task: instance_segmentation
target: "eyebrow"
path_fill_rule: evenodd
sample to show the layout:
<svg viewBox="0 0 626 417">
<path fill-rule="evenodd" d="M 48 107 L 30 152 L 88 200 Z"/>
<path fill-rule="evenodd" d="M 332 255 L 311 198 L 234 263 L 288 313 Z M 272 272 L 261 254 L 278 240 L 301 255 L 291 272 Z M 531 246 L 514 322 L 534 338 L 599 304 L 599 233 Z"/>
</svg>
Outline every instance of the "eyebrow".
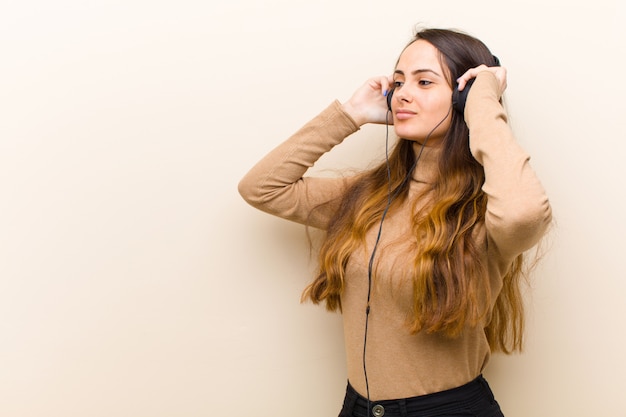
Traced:
<svg viewBox="0 0 626 417">
<path fill-rule="evenodd" d="M 442 76 L 435 71 L 431 69 L 418 69 L 411 72 L 412 75 L 416 75 L 422 73 L 431 73 L 439 77 L 441 77 Z M 404 72 L 400 70 L 395 70 L 394 74 L 404 75 Z"/>
</svg>

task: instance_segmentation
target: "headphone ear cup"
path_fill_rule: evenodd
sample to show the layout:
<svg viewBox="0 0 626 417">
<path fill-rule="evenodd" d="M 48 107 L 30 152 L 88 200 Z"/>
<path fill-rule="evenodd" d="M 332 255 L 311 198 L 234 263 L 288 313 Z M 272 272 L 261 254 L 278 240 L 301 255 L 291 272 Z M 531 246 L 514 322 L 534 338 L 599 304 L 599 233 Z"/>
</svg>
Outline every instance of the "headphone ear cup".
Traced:
<svg viewBox="0 0 626 417">
<path fill-rule="evenodd" d="M 463 90 L 461 91 L 458 90 L 458 83 L 453 91 L 452 100 L 452 104 L 454 109 L 460 113 L 464 115 L 464 110 L 468 94 L 471 87 L 475 79 L 471 78 L 466 84 Z"/>
<path fill-rule="evenodd" d="M 392 98 L 395 88 L 392 88 L 387 95 L 387 98 L 386 96 L 388 110 L 391 112 L 392 110 L 391 104 L 392 100 Z"/>
<path fill-rule="evenodd" d="M 454 109 L 464 115 L 464 110 L 467 98 L 470 88 L 474 82 L 476 78 L 471 78 L 467 83 L 463 91 L 458 91 L 458 83 L 453 91 L 452 100 L 452 104 Z M 494 66 L 500 66 L 500 61 L 498 57 L 492 54 Z"/>
</svg>

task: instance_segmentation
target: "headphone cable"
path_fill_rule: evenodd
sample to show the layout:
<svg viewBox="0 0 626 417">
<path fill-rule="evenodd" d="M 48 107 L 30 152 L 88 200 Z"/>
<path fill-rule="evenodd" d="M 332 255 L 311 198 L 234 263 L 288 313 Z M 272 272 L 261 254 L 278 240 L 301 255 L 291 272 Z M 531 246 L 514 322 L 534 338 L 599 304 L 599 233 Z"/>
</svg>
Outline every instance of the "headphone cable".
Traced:
<svg viewBox="0 0 626 417">
<path fill-rule="evenodd" d="M 367 342 L 369 319 L 371 308 L 371 297 L 372 287 L 373 265 L 375 256 L 382 234 L 383 223 L 387 215 L 393 201 L 403 188 L 414 171 L 428 141 L 434 132 L 449 116 L 452 108 L 451 105 L 445 117 L 430 131 L 421 145 L 420 150 L 402 182 L 392 194 L 391 175 L 391 169 L 389 161 L 389 116 L 390 110 L 386 113 L 385 153 L 388 183 L 388 197 L 387 204 L 381 216 L 377 235 L 370 257 L 368 267 L 368 285 L 366 311 L 363 352 L 362 362 L 366 388 L 367 402 L 367 413 L 369 416 L 370 410 L 370 390 L 366 362 Z"/>
</svg>

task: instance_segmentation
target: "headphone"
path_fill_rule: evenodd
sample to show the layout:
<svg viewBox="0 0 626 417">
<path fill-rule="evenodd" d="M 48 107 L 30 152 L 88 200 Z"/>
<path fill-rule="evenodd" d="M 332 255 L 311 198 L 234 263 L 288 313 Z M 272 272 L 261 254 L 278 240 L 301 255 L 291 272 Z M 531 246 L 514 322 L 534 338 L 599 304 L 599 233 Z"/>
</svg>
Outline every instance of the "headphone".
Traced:
<svg viewBox="0 0 626 417">
<path fill-rule="evenodd" d="M 464 114 L 465 105 L 466 103 L 468 94 L 471 87 L 475 80 L 475 78 L 471 78 L 466 84 L 465 88 L 460 92 L 458 88 L 458 83 L 456 83 L 455 87 L 452 94 L 452 107 L 461 114 Z M 392 99 L 395 88 L 394 86 L 390 91 L 387 96 L 387 106 L 389 111 L 392 111 L 391 104 Z M 494 66 L 500 66 L 500 62 L 497 56 L 493 55 L 494 62 Z"/>
</svg>

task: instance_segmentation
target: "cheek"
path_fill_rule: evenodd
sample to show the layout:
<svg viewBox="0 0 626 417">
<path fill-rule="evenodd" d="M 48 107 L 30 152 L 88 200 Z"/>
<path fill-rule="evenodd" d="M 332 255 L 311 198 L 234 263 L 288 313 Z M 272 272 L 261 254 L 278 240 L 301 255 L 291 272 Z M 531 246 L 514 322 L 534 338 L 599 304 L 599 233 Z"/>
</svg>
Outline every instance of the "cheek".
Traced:
<svg viewBox="0 0 626 417">
<path fill-rule="evenodd" d="M 452 108 L 452 99 L 451 97 L 447 99 L 439 100 L 437 104 L 433 103 L 433 111 L 431 115 L 430 121 L 432 125 L 432 129 L 436 129 L 431 133 L 437 136 L 444 135 L 451 126 L 452 112 L 454 111 Z"/>
<path fill-rule="evenodd" d="M 445 97 L 439 100 L 439 102 L 433 108 L 438 109 L 433 113 L 433 117 L 443 121 L 446 117 L 446 121 L 442 125 L 448 127 L 450 124 L 450 117 L 453 110 L 452 105 L 452 96 L 448 97 Z"/>
<path fill-rule="evenodd" d="M 440 111 L 446 111 L 450 108 L 452 107 L 452 94 L 448 95 L 442 95 L 442 96 L 438 98 L 437 103 L 433 103 L 434 106 L 438 107 Z"/>
<path fill-rule="evenodd" d="M 428 109 L 428 112 L 435 118 L 441 115 L 440 120 L 452 106 L 452 93 L 448 94 L 443 92 L 439 92 L 428 97 L 424 97 L 424 99 L 421 104 L 423 109 Z"/>
</svg>

